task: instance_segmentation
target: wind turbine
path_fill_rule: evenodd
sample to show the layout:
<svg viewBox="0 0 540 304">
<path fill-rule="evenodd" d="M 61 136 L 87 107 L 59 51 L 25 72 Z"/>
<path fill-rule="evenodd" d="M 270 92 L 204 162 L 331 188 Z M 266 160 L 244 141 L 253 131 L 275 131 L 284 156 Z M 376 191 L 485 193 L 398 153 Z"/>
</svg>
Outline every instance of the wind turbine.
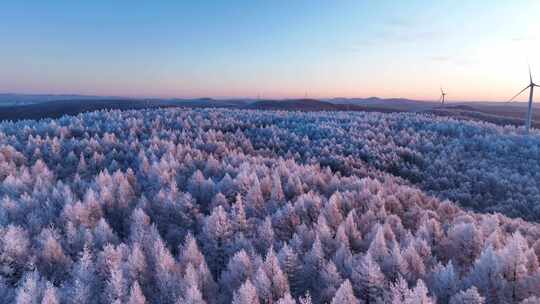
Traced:
<svg viewBox="0 0 540 304">
<path fill-rule="evenodd" d="M 441 95 L 439 101 L 440 101 L 443 106 L 445 102 L 445 98 L 447 94 L 442 88 L 441 86 L 440 91 L 441 89 Z"/>
<path fill-rule="evenodd" d="M 540 86 L 534 83 L 533 81 L 532 74 L 530 66 L 529 65 L 529 69 L 530 83 L 526 87 L 510 99 L 508 102 L 512 102 L 513 101 L 520 95 L 525 91 L 528 89 L 530 89 L 529 95 L 528 110 L 526 118 L 526 122 L 525 126 L 526 130 L 526 134 L 529 134 L 530 126 L 531 128 L 532 114 L 532 105 L 533 99 L 534 87 L 540 87 Z"/>
</svg>

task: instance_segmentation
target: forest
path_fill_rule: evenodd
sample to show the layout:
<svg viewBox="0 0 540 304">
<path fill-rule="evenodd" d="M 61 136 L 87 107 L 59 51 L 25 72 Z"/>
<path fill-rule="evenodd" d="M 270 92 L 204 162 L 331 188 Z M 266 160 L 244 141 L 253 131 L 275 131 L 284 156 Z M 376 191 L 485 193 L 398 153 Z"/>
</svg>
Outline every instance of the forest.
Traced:
<svg viewBox="0 0 540 304">
<path fill-rule="evenodd" d="M 425 304 L 540 303 L 540 134 L 536 131 L 526 138 L 519 128 L 416 113 L 262 111 L 256 109 L 172 109 L 104 110 L 51 119 L 0 122 L 0 302 L 23 304 L 95 303 L 220 304 L 365 304 L 388 303 Z"/>
</svg>

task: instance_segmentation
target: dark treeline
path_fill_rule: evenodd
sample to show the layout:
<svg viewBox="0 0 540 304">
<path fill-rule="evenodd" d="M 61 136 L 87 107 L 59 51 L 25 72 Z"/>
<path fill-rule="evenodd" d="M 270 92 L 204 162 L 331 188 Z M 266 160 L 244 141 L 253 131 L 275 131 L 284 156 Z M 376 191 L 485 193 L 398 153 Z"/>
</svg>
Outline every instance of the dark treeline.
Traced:
<svg viewBox="0 0 540 304">
<path fill-rule="evenodd" d="M 499 213 L 484 214 L 462 209 L 454 202 L 482 211 L 496 211 L 539 220 L 538 177 L 540 139 L 536 135 L 524 140 L 514 129 L 414 114 L 266 112 L 262 111 L 157 109 L 132 111 L 99 111 L 53 120 L 0 123 L 0 303 L 153 303 L 234 304 L 383 303 L 524 303 L 540 302 L 540 225 L 519 219 L 511 219 Z"/>
</svg>

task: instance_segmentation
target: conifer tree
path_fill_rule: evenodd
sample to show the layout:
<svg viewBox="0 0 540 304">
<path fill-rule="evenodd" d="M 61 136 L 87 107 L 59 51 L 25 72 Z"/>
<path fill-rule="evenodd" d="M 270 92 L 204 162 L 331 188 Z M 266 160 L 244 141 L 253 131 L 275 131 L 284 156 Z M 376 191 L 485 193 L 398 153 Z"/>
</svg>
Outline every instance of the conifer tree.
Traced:
<svg viewBox="0 0 540 304">
<path fill-rule="evenodd" d="M 449 303 L 452 304 L 484 304 L 485 302 L 484 298 L 480 295 L 475 287 L 473 287 L 465 291 L 462 291 L 456 294 L 451 298 Z"/>
<path fill-rule="evenodd" d="M 232 303 L 235 304 L 259 304 L 259 298 L 256 290 L 252 283 L 248 279 L 246 282 L 242 284 L 238 291 L 235 292 Z"/>
<path fill-rule="evenodd" d="M 361 257 L 355 266 L 352 275 L 353 287 L 358 298 L 368 304 L 372 304 L 384 301 L 385 279 L 377 263 L 372 258 L 369 252 Z"/>
<path fill-rule="evenodd" d="M 349 280 L 345 280 L 340 286 L 332 300 L 331 304 L 357 304 L 358 300 L 354 295 L 351 283 L 350 284 Z"/>
</svg>

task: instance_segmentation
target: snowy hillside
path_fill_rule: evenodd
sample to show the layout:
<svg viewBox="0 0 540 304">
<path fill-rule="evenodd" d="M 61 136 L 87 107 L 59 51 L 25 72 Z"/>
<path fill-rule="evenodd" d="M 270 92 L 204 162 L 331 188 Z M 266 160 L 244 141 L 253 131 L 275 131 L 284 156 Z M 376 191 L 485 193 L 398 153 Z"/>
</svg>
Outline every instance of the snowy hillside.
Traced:
<svg viewBox="0 0 540 304">
<path fill-rule="evenodd" d="M 215 109 L 156 109 L 124 111 L 100 111 L 53 119 L 0 123 L 0 303 L 188 303 L 207 304 L 300 303 L 540 303 L 540 287 L 540 213 L 540 133 L 524 138 L 516 128 L 411 113 L 285 112 Z"/>
</svg>

